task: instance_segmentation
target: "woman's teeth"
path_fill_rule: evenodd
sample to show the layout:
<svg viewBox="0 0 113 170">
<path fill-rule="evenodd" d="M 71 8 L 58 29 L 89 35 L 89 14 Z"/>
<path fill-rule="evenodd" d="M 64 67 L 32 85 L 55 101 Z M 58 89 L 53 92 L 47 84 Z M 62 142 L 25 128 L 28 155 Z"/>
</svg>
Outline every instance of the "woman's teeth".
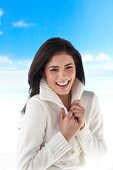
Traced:
<svg viewBox="0 0 113 170">
<path fill-rule="evenodd" d="M 69 81 L 64 82 L 63 83 L 61 82 L 56 82 L 56 84 L 62 86 L 66 86 L 67 85 Z"/>
</svg>

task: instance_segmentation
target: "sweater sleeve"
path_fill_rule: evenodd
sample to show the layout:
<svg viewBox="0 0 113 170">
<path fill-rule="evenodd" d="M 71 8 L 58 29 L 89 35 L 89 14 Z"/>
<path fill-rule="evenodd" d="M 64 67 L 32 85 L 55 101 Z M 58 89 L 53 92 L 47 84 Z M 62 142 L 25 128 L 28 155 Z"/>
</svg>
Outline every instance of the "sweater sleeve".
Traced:
<svg viewBox="0 0 113 170">
<path fill-rule="evenodd" d="M 101 155 L 106 152 L 106 147 L 104 139 L 103 130 L 103 121 L 101 112 L 97 96 L 94 93 L 93 95 L 93 99 L 91 111 L 90 123 L 88 127 L 86 122 L 85 125 L 85 127 L 78 133 L 77 137 L 81 145 L 83 151 L 86 156 L 91 158 L 92 157 L 97 157 Z"/>
<path fill-rule="evenodd" d="M 22 125 L 21 125 L 19 137 L 17 149 L 17 166 L 18 170 L 44 170 L 48 168 L 49 167 L 69 150 L 72 148 L 70 146 L 60 131 L 57 132 L 48 142 L 48 143 L 43 144 L 43 139 L 45 134 L 46 128 L 46 118 L 42 105 L 38 101 L 34 99 L 30 99 L 27 104 L 26 108 L 26 112 L 22 119 Z"/>
</svg>

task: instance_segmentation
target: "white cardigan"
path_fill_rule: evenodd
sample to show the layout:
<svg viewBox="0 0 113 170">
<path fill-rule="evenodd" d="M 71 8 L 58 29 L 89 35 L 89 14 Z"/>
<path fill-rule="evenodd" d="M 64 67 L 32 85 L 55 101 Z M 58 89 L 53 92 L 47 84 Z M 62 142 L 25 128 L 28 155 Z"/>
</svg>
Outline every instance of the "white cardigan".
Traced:
<svg viewBox="0 0 113 170">
<path fill-rule="evenodd" d="M 40 94 L 38 94 L 29 99 L 27 103 L 25 115 L 23 116 L 20 131 L 17 150 L 18 150 L 17 159 L 17 166 L 18 170 L 55 170 L 66 169 L 70 170 L 72 169 L 76 170 L 78 166 L 80 166 L 84 163 L 85 157 L 99 156 L 105 152 L 105 145 L 103 135 L 103 125 L 101 113 L 98 102 L 97 98 L 93 92 L 83 91 L 84 86 L 77 78 L 72 90 L 72 101 L 75 100 L 80 99 L 85 109 L 85 126 L 73 139 L 69 144 L 62 134 L 59 129 L 59 116 L 60 110 L 63 106 L 67 114 L 67 110 L 58 96 L 58 95 L 49 88 L 45 79 L 42 77 L 40 84 Z"/>
</svg>

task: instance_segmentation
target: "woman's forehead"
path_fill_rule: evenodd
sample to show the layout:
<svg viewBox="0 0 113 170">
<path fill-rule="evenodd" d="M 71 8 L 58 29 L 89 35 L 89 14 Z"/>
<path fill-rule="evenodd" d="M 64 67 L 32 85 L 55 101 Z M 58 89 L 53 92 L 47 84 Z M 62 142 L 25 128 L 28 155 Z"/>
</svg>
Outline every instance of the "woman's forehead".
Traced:
<svg viewBox="0 0 113 170">
<path fill-rule="evenodd" d="M 57 54 L 53 55 L 49 62 L 47 63 L 49 64 L 53 64 L 62 63 L 66 64 L 70 63 L 74 63 L 74 61 L 71 55 L 63 53 L 61 54 Z"/>
</svg>

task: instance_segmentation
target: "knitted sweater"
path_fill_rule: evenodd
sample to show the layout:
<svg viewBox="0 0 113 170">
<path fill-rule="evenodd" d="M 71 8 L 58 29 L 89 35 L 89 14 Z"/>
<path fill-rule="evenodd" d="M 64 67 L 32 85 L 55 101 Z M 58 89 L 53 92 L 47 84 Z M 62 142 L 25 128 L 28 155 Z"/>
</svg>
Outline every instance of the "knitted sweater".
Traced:
<svg viewBox="0 0 113 170">
<path fill-rule="evenodd" d="M 43 77 L 40 83 L 40 94 L 38 94 L 29 99 L 27 103 L 25 115 L 23 116 L 20 131 L 17 150 L 18 150 L 17 159 L 17 166 L 18 170 L 55 170 L 66 169 L 70 170 L 72 169 L 76 170 L 80 166 L 83 164 L 86 157 L 97 157 L 105 152 L 105 145 L 103 135 L 103 123 L 100 109 L 96 95 L 92 92 L 84 91 L 84 86 L 77 78 L 74 84 L 72 91 L 72 101 L 80 99 L 82 104 L 85 109 L 85 127 L 79 131 L 77 135 L 68 143 L 60 131 L 59 126 L 59 118 L 60 108 L 64 108 L 66 115 L 67 113 L 67 109 L 63 104 L 59 97 L 48 85 L 45 79 Z"/>
</svg>

